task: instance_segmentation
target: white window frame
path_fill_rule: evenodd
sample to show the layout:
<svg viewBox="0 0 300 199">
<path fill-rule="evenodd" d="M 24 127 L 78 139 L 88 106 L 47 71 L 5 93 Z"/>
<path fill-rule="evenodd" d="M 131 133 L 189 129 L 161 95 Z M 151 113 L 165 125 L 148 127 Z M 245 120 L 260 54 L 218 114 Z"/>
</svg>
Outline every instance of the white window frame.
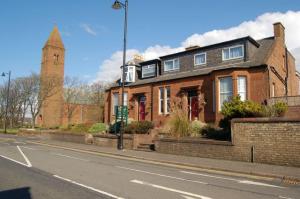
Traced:
<svg viewBox="0 0 300 199">
<path fill-rule="evenodd" d="M 222 107 L 221 102 L 221 79 L 230 78 L 231 78 L 231 84 L 232 82 L 231 88 L 232 86 L 232 91 L 230 92 L 225 92 L 227 93 L 231 93 L 231 95 L 232 97 L 234 92 L 233 89 L 234 89 L 233 84 L 233 80 L 232 76 L 223 76 L 225 77 L 220 77 L 218 80 L 219 85 L 218 94 L 219 98 L 218 102 L 219 106 L 218 108 L 220 112 Z M 225 93 L 224 91 L 223 93 Z"/>
<path fill-rule="evenodd" d="M 125 92 L 123 93 L 124 97 L 124 106 L 128 106 L 128 92 Z"/>
<path fill-rule="evenodd" d="M 127 69 L 127 73 L 125 70 L 124 74 L 125 72 L 124 76 L 125 74 L 125 82 L 135 82 L 135 72 L 136 74 L 135 70 L 135 66 L 125 66 Z M 130 69 L 132 69 L 132 81 L 129 81 L 129 78 L 128 74 Z M 121 83 L 123 80 L 123 73 L 121 75 Z M 120 71 L 124 72 L 122 70 Z"/>
<path fill-rule="evenodd" d="M 205 65 L 207 61 L 206 58 L 207 60 L 207 56 L 206 52 L 202 53 L 199 53 L 194 55 L 194 66 L 198 66 Z M 197 64 L 196 61 L 196 56 L 199 56 L 204 54 L 205 56 L 205 62 L 203 63 Z"/>
<path fill-rule="evenodd" d="M 168 110 L 168 101 L 170 104 L 171 93 L 170 86 L 168 86 L 164 88 L 164 96 L 165 94 L 164 99 L 164 104 L 165 108 L 164 106 L 164 112 L 165 114 L 169 114 L 170 112 L 170 110 Z M 168 98 L 167 92 L 169 90 L 170 95 Z"/>
<path fill-rule="evenodd" d="M 233 46 L 225 48 L 222 49 L 222 60 L 225 61 L 230 60 L 243 58 L 244 56 L 244 45 L 237 45 Z M 233 48 L 237 48 L 238 47 L 242 47 L 242 56 L 232 58 L 231 56 L 230 58 L 230 53 L 231 55 L 230 50 Z M 224 56 L 224 50 L 226 50 L 229 49 L 229 57 L 227 60 Z"/>
<path fill-rule="evenodd" d="M 119 94 L 120 93 L 117 92 L 113 93 L 112 102 L 112 115 L 115 115 L 115 95 L 118 95 L 117 102 L 117 106 L 119 106 Z"/>
<path fill-rule="evenodd" d="M 180 70 L 180 62 L 179 58 L 175 58 L 177 59 L 172 59 L 164 61 L 164 70 L 165 72 L 169 71 L 173 71 Z M 173 66 L 173 68 L 171 69 L 166 69 L 166 62 L 171 62 L 172 60 Z M 176 68 L 174 67 L 175 65 L 175 61 L 178 60 L 178 68 Z"/>
<path fill-rule="evenodd" d="M 240 95 L 242 101 L 243 101 L 247 100 L 247 86 L 248 88 L 247 81 L 247 76 L 238 76 L 237 81 L 237 87 L 238 93 L 237 91 L 238 95 Z M 241 79 L 244 78 L 245 80 L 245 89 L 244 87 L 245 91 L 240 91 L 240 88 L 239 83 L 240 79 Z M 241 94 L 242 92 L 245 96 L 245 99 L 243 100 Z"/>
<path fill-rule="evenodd" d="M 142 78 L 153 77 L 156 75 L 156 64 L 152 64 L 148 65 L 142 66 Z M 144 73 L 144 69 L 146 66 L 148 70 L 150 68 L 148 67 L 153 67 L 154 70 L 153 75 L 151 75 L 145 76 Z"/>
<path fill-rule="evenodd" d="M 159 96 L 158 100 L 159 104 L 158 108 L 160 109 L 158 111 L 160 116 L 161 115 L 164 113 L 164 107 L 163 107 L 163 112 L 160 110 L 162 109 L 161 105 L 163 104 L 163 106 L 164 106 L 164 98 L 165 94 L 164 87 L 159 87 L 158 92 Z M 161 88 L 163 92 L 163 96 L 161 96 Z"/>
</svg>

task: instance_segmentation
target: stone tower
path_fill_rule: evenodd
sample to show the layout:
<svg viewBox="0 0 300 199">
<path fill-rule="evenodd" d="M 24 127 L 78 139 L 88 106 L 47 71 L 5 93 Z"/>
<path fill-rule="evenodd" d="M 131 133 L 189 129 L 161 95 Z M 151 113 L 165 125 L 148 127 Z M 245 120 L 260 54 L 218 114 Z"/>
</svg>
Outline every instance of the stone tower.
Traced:
<svg viewBox="0 0 300 199">
<path fill-rule="evenodd" d="M 64 59 L 65 51 L 63 43 L 59 32 L 57 26 L 55 26 L 49 37 L 42 50 L 41 76 L 41 96 L 49 95 L 45 99 L 42 105 L 38 120 L 42 127 L 56 127 L 60 126 L 62 122 L 64 101 L 63 93 L 64 75 Z M 52 83 L 55 82 L 55 84 Z"/>
</svg>

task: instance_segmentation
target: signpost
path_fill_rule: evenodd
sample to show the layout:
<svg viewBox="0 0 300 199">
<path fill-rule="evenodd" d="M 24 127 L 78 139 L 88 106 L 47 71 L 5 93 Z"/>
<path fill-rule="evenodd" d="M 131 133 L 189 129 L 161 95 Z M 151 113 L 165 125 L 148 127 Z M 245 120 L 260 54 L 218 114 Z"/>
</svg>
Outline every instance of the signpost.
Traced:
<svg viewBox="0 0 300 199">
<path fill-rule="evenodd" d="M 122 117 L 123 115 L 123 120 L 126 126 L 128 122 L 128 108 L 127 106 L 121 107 L 123 106 L 115 106 L 115 129 L 114 129 L 116 134 L 119 134 L 120 130 L 121 123 Z"/>
</svg>

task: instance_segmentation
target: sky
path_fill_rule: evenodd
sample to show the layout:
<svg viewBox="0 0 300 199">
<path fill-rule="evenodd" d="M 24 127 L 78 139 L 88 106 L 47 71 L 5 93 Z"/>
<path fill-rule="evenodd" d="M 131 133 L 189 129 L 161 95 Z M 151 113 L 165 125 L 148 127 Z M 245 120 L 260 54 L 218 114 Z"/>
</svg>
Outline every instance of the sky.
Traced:
<svg viewBox="0 0 300 199">
<path fill-rule="evenodd" d="M 55 24 L 58 26 L 66 49 L 65 68 L 65 75 L 78 78 L 89 83 L 96 81 L 111 81 L 117 78 L 120 73 L 119 68 L 122 62 L 124 10 L 113 10 L 111 6 L 114 0 L 25 0 L 2 0 L 0 8 L 0 72 L 12 71 L 12 78 L 26 76 L 33 72 L 39 73 L 42 49 Z M 146 60 L 183 50 L 186 46 L 197 45 L 202 46 L 249 35 L 257 39 L 273 35 L 273 23 L 278 21 L 282 22 L 286 29 L 286 40 L 288 48 L 296 58 L 298 70 L 300 71 L 300 0 L 253 0 L 249 1 L 233 0 L 214 1 L 210 0 L 129 0 L 128 19 L 128 59 L 132 58 L 134 54 L 141 54 Z"/>
</svg>

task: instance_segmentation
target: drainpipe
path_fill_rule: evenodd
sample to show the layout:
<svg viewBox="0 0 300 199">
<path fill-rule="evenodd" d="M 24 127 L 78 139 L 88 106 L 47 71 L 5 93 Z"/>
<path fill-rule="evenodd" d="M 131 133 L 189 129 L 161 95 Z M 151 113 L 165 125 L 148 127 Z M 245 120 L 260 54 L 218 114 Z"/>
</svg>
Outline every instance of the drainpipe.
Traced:
<svg viewBox="0 0 300 199">
<path fill-rule="evenodd" d="M 288 95 L 288 82 L 289 72 L 288 59 L 288 55 L 287 48 L 285 48 L 285 61 L 286 71 L 285 86 L 286 90 L 285 91 L 286 98 Z"/>
</svg>

